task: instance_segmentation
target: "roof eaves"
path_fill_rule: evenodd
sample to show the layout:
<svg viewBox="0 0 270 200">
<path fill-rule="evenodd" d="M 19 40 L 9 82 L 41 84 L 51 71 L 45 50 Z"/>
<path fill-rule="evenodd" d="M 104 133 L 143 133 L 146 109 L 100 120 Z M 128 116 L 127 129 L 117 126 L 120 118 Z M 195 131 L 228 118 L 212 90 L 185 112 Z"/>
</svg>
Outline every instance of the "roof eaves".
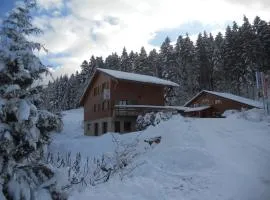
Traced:
<svg viewBox="0 0 270 200">
<path fill-rule="evenodd" d="M 118 80 L 121 80 L 131 82 L 143 83 L 153 85 L 169 86 L 175 87 L 179 87 L 180 85 L 174 82 L 168 80 L 162 79 L 162 80 L 170 82 L 172 82 L 167 84 L 163 83 L 159 83 L 149 82 L 141 81 L 133 80 L 122 78 L 117 77 L 112 74 L 109 73 L 103 70 L 103 68 L 97 68 L 96 70 L 100 71 L 101 72 Z M 135 74 L 138 75 L 144 75 L 142 74 Z M 127 72 L 125 73 L 129 73 L 131 72 Z M 154 77 L 157 78 L 159 77 Z M 115 71 L 117 71 L 116 69 Z M 160 77 L 159 79 L 161 79 Z"/>
<path fill-rule="evenodd" d="M 82 96 L 81 97 L 79 103 L 80 106 L 83 106 L 83 103 L 86 95 L 89 87 L 90 87 L 90 85 L 94 78 L 97 72 L 97 69 L 92 76 L 89 82 L 88 81 L 87 88 L 86 86 Z"/>
<path fill-rule="evenodd" d="M 199 96 L 204 92 L 205 92 L 207 91 L 203 90 L 198 93 L 192 98 L 183 105 L 186 106 Z"/>
<path fill-rule="evenodd" d="M 103 73 L 117 80 L 118 80 L 118 79 L 110 74 L 107 73 L 101 70 L 98 70 L 101 68 L 96 68 L 96 69 L 85 89 L 83 94 L 80 99 L 79 104 L 81 106 L 83 106 L 83 104 L 85 97 L 87 94 L 87 92 L 94 78 L 98 72 Z"/>
<path fill-rule="evenodd" d="M 243 97 L 228 93 L 223 93 L 219 92 L 209 91 L 206 90 L 204 91 L 210 94 L 214 95 L 227 99 L 243 104 L 257 108 L 261 108 L 262 107 L 258 105 L 254 105 L 257 104 L 255 100 L 250 99 Z M 225 96 L 228 95 L 238 97 L 242 99 L 244 100 L 242 101 L 236 98 L 232 98 Z M 245 102 L 246 100 L 254 102 L 255 103 L 251 103 Z"/>
</svg>

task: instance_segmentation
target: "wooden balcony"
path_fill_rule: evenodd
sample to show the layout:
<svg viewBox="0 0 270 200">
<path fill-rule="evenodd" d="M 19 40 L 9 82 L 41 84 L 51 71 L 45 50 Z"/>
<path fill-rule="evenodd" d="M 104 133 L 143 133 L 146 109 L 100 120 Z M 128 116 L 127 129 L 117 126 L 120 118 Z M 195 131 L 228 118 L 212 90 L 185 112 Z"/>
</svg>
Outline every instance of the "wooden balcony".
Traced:
<svg viewBox="0 0 270 200">
<path fill-rule="evenodd" d="M 186 108 L 179 106 L 164 106 L 146 105 L 115 105 L 114 108 L 113 112 L 113 116 L 118 117 L 130 116 L 131 117 L 137 117 L 138 115 L 147 113 L 152 112 L 161 112 L 159 111 L 168 112 L 180 112 L 185 110 Z"/>
</svg>

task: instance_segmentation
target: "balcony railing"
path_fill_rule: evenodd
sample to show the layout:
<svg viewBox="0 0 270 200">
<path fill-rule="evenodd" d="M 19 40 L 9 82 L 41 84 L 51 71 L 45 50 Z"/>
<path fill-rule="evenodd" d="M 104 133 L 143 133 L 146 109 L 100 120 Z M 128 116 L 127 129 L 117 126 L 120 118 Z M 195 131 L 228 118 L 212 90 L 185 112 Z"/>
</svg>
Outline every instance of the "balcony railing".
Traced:
<svg viewBox="0 0 270 200">
<path fill-rule="evenodd" d="M 172 106 L 164 106 L 146 105 L 115 105 L 114 108 L 113 115 L 116 116 L 126 116 L 135 117 L 141 114 L 143 114 L 151 112 L 167 111 L 176 112 L 180 111 L 185 108 Z"/>
</svg>

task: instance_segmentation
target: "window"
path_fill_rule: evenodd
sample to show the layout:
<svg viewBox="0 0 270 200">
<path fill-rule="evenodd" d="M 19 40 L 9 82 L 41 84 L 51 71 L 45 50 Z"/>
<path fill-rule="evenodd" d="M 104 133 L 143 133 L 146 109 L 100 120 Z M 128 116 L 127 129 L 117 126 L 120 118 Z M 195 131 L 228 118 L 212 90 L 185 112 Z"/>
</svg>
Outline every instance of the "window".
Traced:
<svg viewBox="0 0 270 200">
<path fill-rule="evenodd" d="M 120 130 L 120 121 L 115 121 L 114 126 L 115 124 L 115 132 L 118 132 L 119 134 Z"/>
<path fill-rule="evenodd" d="M 98 111 L 102 110 L 101 109 L 101 105 L 99 103 L 98 105 Z"/>
<path fill-rule="evenodd" d="M 104 82 L 102 85 L 102 91 L 103 93 L 105 89 L 108 89 L 107 84 L 107 82 Z"/>
<path fill-rule="evenodd" d="M 105 83 L 102 83 L 102 93 L 104 91 L 105 87 Z"/>
<path fill-rule="evenodd" d="M 106 101 L 103 101 L 102 104 L 102 111 L 106 110 L 105 109 L 106 103 L 105 105 Z"/>
<path fill-rule="evenodd" d="M 220 100 L 215 100 L 215 104 L 222 104 L 222 101 Z"/>
<path fill-rule="evenodd" d="M 124 124 L 124 132 L 130 132 L 131 130 L 131 122 L 127 121 L 125 121 Z"/>
<path fill-rule="evenodd" d="M 120 100 L 119 103 L 119 105 L 128 105 L 128 100 Z"/>
<path fill-rule="evenodd" d="M 90 131 L 91 129 L 91 124 L 89 124 L 91 123 L 87 124 L 87 130 Z"/>
<path fill-rule="evenodd" d="M 98 123 L 95 123 L 94 127 L 95 125 L 95 132 L 94 130 L 95 136 L 98 136 L 98 131 L 99 133 L 98 127 Z"/>
<path fill-rule="evenodd" d="M 103 90 L 102 92 L 102 85 L 100 85 L 98 86 L 99 94 L 99 95 L 102 94 Z"/>
<path fill-rule="evenodd" d="M 94 104 L 94 112 L 96 112 L 96 104 Z"/>
<path fill-rule="evenodd" d="M 206 105 L 209 104 L 209 99 L 202 99 L 202 104 Z"/>
<path fill-rule="evenodd" d="M 213 112 L 213 117 L 221 117 L 222 116 L 220 112 Z"/>
<path fill-rule="evenodd" d="M 111 102 L 107 101 L 107 109 L 110 110 L 110 103 Z"/>
<path fill-rule="evenodd" d="M 106 133 L 107 133 L 107 122 L 103 122 L 102 130 L 103 134 Z"/>
</svg>

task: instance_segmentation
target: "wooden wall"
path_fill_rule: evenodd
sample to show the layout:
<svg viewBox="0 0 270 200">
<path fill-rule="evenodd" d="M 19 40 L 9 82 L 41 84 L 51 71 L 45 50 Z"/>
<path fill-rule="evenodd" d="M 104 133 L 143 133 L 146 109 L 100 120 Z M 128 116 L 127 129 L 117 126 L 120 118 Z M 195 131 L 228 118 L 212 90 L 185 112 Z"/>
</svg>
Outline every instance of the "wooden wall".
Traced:
<svg viewBox="0 0 270 200">
<path fill-rule="evenodd" d="M 121 80 L 117 80 L 103 73 L 99 72 L 94 78 L 85 98 L 84 107 L 84 120 L 86 121 L 99 119 L 101 118 L 112 117 L 114 105 L 119 103 L 120 100 L 125 100 L 129 101 L 129 104 L 150 105 L 155 105 L 164 106 L 164 86 L 162 86 L 151 84 L 146 84 L 137 82 L 133 82 Z M 105 82 L 109 82 L 110 96 L 109 104 L 106 103 L 106 106 L 105 110 L 102 110 L 103 94 L 95 95 L 94 92 L 94 88 L 101 86 Z M 93 109 L 96 104 L 96 111 Z M 100 109 L 97 108 L 100 107 Z"/>
<path fill-rule="evenodd" d="M 211 114 L 212 116 L 219 115 L 223 113 L 227 110 L 233 110 L 231 109 L 237 110 L 241 110 L 242 108 L 249 109 L 253 108 L 252 106 L 248 105 L 232 100 L 218 96 L 216 96 L 216 95 L 204 92 L 192 101 L 187 105 L 188 107 L 199 106 L 208 105 L 212 108 L 210 114 L 209 111 L 207 115 Z"/>
</svg>

